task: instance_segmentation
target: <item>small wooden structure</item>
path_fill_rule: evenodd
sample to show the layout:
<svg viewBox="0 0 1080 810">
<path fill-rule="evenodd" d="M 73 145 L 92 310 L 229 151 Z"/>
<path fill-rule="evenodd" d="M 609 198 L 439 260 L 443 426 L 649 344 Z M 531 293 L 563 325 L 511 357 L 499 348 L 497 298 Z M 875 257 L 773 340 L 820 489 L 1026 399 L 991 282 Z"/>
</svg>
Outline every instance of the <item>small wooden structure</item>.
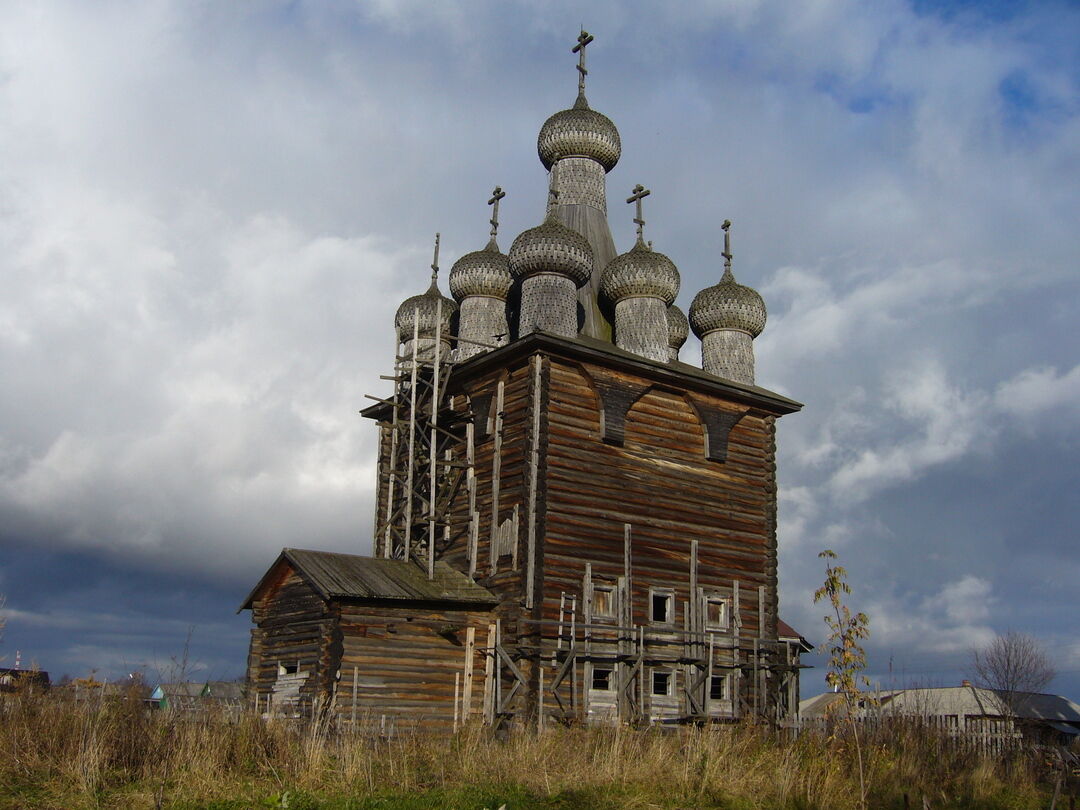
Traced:
<svg viewBox="0 0 1080 810">
<path fill-rule="evenodd" d="M 483 658 L 475 643 L 477 629 L 489 627 L 497 600 L 491 593 L 444 563 L 436 563 L 433 580 L 414 562 L 286 548 L 240 608 L 252 610 L 254 623 L 248 666 L 249 697 L 262 714 L 295 717 L 331 712 L 342 722 L 398 727 L 453 728 L 461 697 L 472 690 L 472 672 L 483 672 Z"/>
</svg>

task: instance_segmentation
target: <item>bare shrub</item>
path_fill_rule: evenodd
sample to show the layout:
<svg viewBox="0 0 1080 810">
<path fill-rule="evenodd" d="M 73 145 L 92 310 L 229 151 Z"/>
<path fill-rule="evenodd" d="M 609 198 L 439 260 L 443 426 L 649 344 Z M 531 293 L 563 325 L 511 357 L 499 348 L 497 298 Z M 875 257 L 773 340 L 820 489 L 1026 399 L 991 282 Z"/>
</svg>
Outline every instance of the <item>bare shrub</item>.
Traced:
<svg viewBox="0 0 1080 810">
<path fill-rule="evenodd" d="M 1056 669 L 1039 641 L 1028 634 L 1011 631 L 996 637 L 984 647 L 971 651 L 971 666 L 977 685 L 991 690 L 995 693 L 1001 714 L 1007 717 L 1015 717 L 1022 703 L 1033 694 L 1041 692 L 1056 676 Z"/>
</svg>

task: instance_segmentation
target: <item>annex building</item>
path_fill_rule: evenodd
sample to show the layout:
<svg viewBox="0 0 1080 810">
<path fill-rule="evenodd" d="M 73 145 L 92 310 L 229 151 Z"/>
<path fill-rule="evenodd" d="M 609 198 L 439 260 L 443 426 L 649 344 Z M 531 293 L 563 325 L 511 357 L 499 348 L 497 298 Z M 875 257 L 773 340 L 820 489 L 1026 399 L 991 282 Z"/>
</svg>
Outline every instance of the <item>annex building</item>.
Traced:
<svg viewBox="0 0 1080 810">
<path fill-rule="evenodd" d="M 254 619 L 247 673 L 249 694 L 263 712 L 291 715 L 330 711 L 338 721 L 392 728 L 448 729 L 463 723 L 671 723 L 759 719 L 781 723 L 798 711 L 799 654 L 809 647 L 777 614 L 776 420 L 802 405 L 754 384 L 754 339 L 766 325 L 762 296 L 734 279 L 728 221 L 718 283 L 697 293 L 686 317 L 674 303 L 681 286 L 676 264 L 645 240 L 642 202 L 650 192 L 639 185 L 630 193 L 638 239 L 621 253 L 609 232 L 606 177 L 622 155 L 618 129 L 585 99 L 585 50 L 593 38 L 583 31 L 578 40 L 578 94 L 573 106 L 546 119 L 536 149 L 550 180 L 546 219 L 515 237 L 507 254 L 496 243 L 501 188 L 493 192 L 490 237 L 485 247 L 456 259 L 448 275 L 449 297 L 438 286 L 438 239 L 430 289 L 403 302 L 397 312 L 393 394 L 362 411 L 380 433 L 373 557 L 285 548 L 242 605 Z M 678 359 L 690 328 L 703 342 L 700 368 Z"/>
</svg>

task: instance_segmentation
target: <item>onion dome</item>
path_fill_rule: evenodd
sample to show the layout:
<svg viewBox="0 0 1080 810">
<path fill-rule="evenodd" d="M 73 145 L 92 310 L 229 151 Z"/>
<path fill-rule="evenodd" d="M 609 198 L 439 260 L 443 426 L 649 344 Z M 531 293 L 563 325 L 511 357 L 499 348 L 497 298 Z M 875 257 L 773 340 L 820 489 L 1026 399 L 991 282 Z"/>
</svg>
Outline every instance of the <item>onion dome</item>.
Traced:
<svg viewBox="0 0 1080 810">
<path fill-rule="evenodd" d="M 687 317 L 677 305 L 672 304 L 666 309 L 668 327 L 669 347 L 676 352 L 680 349 L 688 338 L 689 330 L 689 325 Z"/>
<path fill-rule="evenodd" d="M 486 296 L 506 300 L 512 284 L 508 257 L 500 251 L 493 237 L 484 249 L 466 254 L 455 262 L 449 274 L 449 286 L 451 294 L 459 302 L 469 296 Z"/>
<path fill-rule="evenodd" d="M 510 273 L 516 279 L 523 279 L 539 273 L 553 273 L 569 277 L 579 288 L 590 280 L 594 262 L 592 250 L 588 242 L 582 235 L 558 222 L 552 206 L 543 224 L 518 234 L 511 247 L 508 255 Z"/>
<path fill-rule="evenodd" d="M 757 338 L 765 326 L 767 314 L 763 299 L 755 290 L 736 282 L 729 265 L 725 270 L 720 282 L 699 292 L 692 302 L 689 313 L 689 322 L 694 332 L 699 338 L 710 332 L 722 329 L 739 330 Z"/>
<path fill-rule="evenodd" d="M 549 117 L 540 130 L 537 143 L 538 154 L 545 168 L 550 170 L 553 164 L 562 158 L 581 157 L 591 158 L 601 164 L 607 173 L 617 164 L 621 154 L 621 140 L 617 129 L 608 117 L 590 108 L 583 92 L 580 92 L 573 107 L 556 113 Z"/>
<path fill-rule="evenodd" d="M 634 297 L 652 297 L 662 299 L 665 304 L 672 304 L 680 289 L 680 275 L 674 263 L 664 254 L 654 251 L 639 238 L 631 250 L 614 258 L 606 267 L 600 281 L 600 290 L 612 303 Z"/>
<path fill-rule="evenodd" d="M 399 307 L 395 316 L 395 325 L 400 341 L 412 340 L 414 330 L 414 316 L 416 320 L 416 331 L 419 337 L 434 338 L 441 305 L 441 335 L 444 340 L 449 340 L 450 332 L 450 320 L 459 307 L 454 300 L 444 297 L 439 290 L 437 280 L 437 271 L 433 271 L 431 285 L 425 293 L 409 297 Z"/>
</svg>

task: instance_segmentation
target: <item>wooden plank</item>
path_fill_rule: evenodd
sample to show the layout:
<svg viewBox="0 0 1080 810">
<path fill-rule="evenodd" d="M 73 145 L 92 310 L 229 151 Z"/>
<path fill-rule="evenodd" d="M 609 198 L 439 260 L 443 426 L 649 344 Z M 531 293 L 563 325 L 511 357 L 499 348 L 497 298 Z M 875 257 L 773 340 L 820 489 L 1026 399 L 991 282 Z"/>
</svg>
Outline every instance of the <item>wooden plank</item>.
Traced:
<svg viewBox="0 0 1080 810">
<path fill-rule="evenodd" d="M 469 626 L 466 631 L 464 677 L 463 692 L 463 701 L 464 709 L 463 720 L 467 722 L 471 713 L 472 707 L 473 672 L 476 648 L 475 639 L 475 627 Z"/>
<path fill-rule="evenodd" d="M 494 446 L 492 456 L 490 540 L 489 545 L 489 559 L 490 573 L 494 574 L 497 570 L 496 534 L 498 529 L 500 509 L 500 493 L 502 457 L 505 382 L 501 378 L 497 384 L 496 407 L 493 429 L 494 439 Z"/>
</svg>

